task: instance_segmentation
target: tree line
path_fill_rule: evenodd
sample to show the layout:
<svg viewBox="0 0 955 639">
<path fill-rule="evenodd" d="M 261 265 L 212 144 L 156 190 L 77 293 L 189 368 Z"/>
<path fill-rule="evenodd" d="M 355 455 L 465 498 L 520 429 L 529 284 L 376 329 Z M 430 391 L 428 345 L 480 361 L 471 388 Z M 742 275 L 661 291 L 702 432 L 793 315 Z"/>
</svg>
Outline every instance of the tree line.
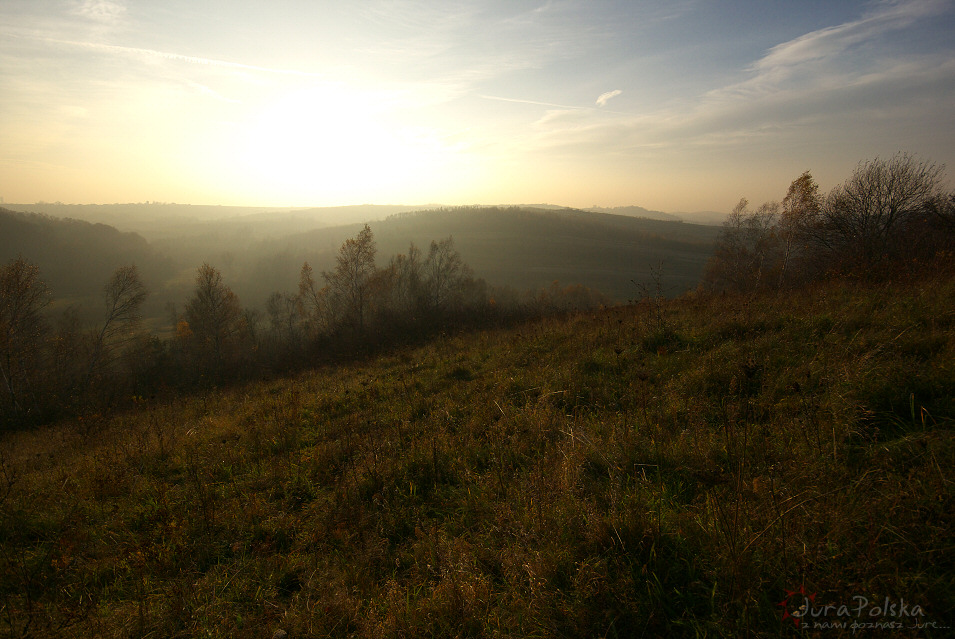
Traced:
<svg viewBox="0 0 955 639">
<path fill-rule="evenodd" d="M 955 248 L 955 194 L 944 191 L 944 167 L 901 152 L 888 159 L 876 159 L 860 163 L 847 180 L 824 195 L 808 170 L 794 180 L 782 202 L 767 202 L 753 211 L 744 197 L 725 221 L 713 254 L 705 269 L 703 287 L 710 291 L 752 294 L 768 290 L 783 290 L 835 275 L 873 279 L 911 271 L 951 257 Z"/>
<path fill-rule="evenodd" d="M 316 273 L 306 261 L 301 267 L 297 291 L 271 293 L 263 310 L 243 306 L 218 269 L 206 262 L 197 269 L 192 294 L 181 308 L 170 308 L 172 329 L 167 336 L 145 330 L 141 309 L 148 293 L 134 264 L 118 268 L 102 289 L 101 319 L 93 326 L 83 324 L 75 307 L 56 314 L 49 312 L 52 293 L 42 279 L 38 267 L 20 256 L 0 269 L 0 428 L 38 424 L 65 415 L 95 415 L 130 400 L 267 376 L 318 363 L 351 358 L 397 342 L 423 339 L 437 332 L 484 326 L 610 303 L 605 296 L 585 287 L 558 285 L 534 293 L 490 286 L 475 275 L 455 248 L 452 237 L 432 242 L 425 252 L 412 243 L 406 253 L 394 255 L 383 268 L 376 265 L 377 249 L 372 231 L 368 225 L 341 245 L 333 270 Z"/>
</svg>

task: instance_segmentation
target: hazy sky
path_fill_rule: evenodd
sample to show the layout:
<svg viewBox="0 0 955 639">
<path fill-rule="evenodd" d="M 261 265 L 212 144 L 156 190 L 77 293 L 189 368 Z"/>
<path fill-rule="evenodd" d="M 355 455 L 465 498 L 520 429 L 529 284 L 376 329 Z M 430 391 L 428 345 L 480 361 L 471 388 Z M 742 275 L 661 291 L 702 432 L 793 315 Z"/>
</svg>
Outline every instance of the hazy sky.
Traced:
<svg viewBox="0 0 955 639">
<path fill-rule="evenodd" d="M 791 180 L 810 168 L 825 190 L 844 180 L 860 160 L 906 151 L 955 168 L 955 0 L 848 1 L 686 0 L 667 1 L 537 0 L 0 0 L 0 196 L 7 202 L 59 201 L 77 203 L 158 201 L 289 206 L 371 203 L 551 203 L 575 206 L 634 204 L 667 211 L 729 210 L 742 195 L 754 202 L 782 198 Z"/>
</svg>

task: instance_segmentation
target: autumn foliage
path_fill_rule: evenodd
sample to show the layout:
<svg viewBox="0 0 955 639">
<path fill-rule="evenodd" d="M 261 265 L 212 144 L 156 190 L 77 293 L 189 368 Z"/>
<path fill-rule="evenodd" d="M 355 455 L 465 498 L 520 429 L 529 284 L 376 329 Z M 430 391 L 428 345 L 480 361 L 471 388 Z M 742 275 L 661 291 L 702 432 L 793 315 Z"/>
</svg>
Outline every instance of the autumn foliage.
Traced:
<svg viewBox="0 0 955 639">
<path fill-rule="evenodd" d="M 779 290 L 836 275 L 843 275 L 872 280 L 910 272 L 947 257 L 955 246 L 954 195 L 943 191 L 943 167 L 905 154 L 899 154 L 889 159 L 876 159 L 860 164 L 850 178 L 824 196 L 808 170 L 793 181 L 782 203 L 768 202 L 752 212 L 744 198 L 725 222 L 712 258 L 706 268 L 703 285 L 710 290 L 753 294 L 766 290 Z"/>
</svg>

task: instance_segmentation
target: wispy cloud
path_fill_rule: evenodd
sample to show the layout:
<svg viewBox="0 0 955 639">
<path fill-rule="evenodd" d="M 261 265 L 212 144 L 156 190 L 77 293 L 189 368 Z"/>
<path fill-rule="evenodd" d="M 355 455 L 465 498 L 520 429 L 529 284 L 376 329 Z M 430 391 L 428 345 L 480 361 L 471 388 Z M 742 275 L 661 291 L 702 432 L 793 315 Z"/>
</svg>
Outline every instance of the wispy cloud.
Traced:
<svg viewBox="0 0 955 639">
<path fill-rule="evenodd" d="M 514 103 L 535 105 L 540 106 L 553 107 L 563 109 L 570 109 L 574 110 L 578 109 L 582 110 L 586 109 L 590 109 L 593 107 L 585 106 L 584 107 L 578 106 L 566 105 L 547 102 L 524 99 L 512 98 L 488 95 L 479 95 L 479 97 L 483 99 Z"/>
<path fill-rule="evenodd" d="M 620 183 L 633 190 L 635 175 L 736 170 L 748 176 L 801 150 L 803 157 L 863 156 L 858 149 L 906 148 L 924 154 L 952 143 L 955 124 L 948 105 L 955 103 L 955 44 L 946 32 L 955 18 L 955 0 L 858 0 L 819 8 L 811 14 L 781 2 L 761 8 L 759 31 L 740 37 L 739 1 L 726 8 L 705 0 L 532 0 L 525 2 L 457 0 L 364 0 L 359 3 L 239 2 L 243 10 L 223 12 L 218 3 L 142 0 L 0 0 L 0 155 L 28 160 L 94 147 L 129 158 L 128 126 L 149 122 L 136 146 L 210 159 L 206 164 L 230 166 L 234 149 L 254 131 L 275 126 L 321 133 L 349 123 L 356 132 L 379 130 L 398 147 L 430 148 L 467 154 L 465 174 L 514 182 L 524 166 L 541 176 L 577 166 L 574 175 L 602 174 L 599 184 L 616 184 L 610 176 L 627 175 Z M 907 142 L 931 138 L 920 147 Z M 939 159 L 951 163 L 951 150 Z"/>
<path fill-rule="evenodd" d="M 471 0 L 449 0 L 438 2 L 423 0 L 373 0 L 360 6 L 364 28 L 353 51 L 365 69 L 378 69 L 382 76 L 413 82 L 425 80 L 459 84 L 469 92 L 486 86 L 504 77 L 523 72 L 532 72 L 568 59 L 578 60 L 606 45 L 612 34 L 601 13 L 587 12 L 586 5 L 576 0 L 545 3 L 532 8 L 526 3 L 497 2 L 493 3 L 476 3 Z"/>
<path fill-rule="evenodd" d="M 587 105 L 571 105 L 525 99 L 481 94 L 477 96 L 482 99 L 522 104 L 541 106 L 568 111 L 584 111 L 597 112 L 599 107 Z M 598 111 L 602 113 L 621 115 L 632 115 L 631 113 L 619 111 L 615 111 L 602 108 Z M 553 114 L 553 111 L 548 111 L 547 114 Z"/>
<path fill-rule="evenodd" d="M 602 107 L 606 105 L 609 100 L 622 94 L 622 90 L 617 89 L 602 94 L 597 98 L 596 103 L 597 106 Z"/>
<path fill-rule="evenodd" d="M 771 91 L 798 76 L 810 83 L 817 85 L 845 65 L 844 59 L 853 48 L 868 44 L 876 46 L 890 33 L 911 27 L 915 22 L 950 11 L 953 3 L 949 0 L 892 0 L 876 3 L 860 19 L 817 30 L 773 47 L 750 67 L 752 77 L 738 84 L 727 87 L 722 91 L 749 94 Z M 870 56 L 869 63 L 875 62 L 875 58 Z"/>
<path fill-rule="evenodd" d="M 48 38 L 42 38 L 46 42 L 128 57 L 166 60 L 191 64 L 272 74 L 319 78 L 325 77 L 322 74 L 291 69 L 282 69 L 241 63 L 203 57 L 192 56 L 178 53 L 145 48 L 131 47 L 93 42 L 77 41 Z"/>
<path fill-rule="evenodd" d="M 725 146 L 775 139 L 781 140 L 794 131 L 823 136 L 834 134 L 832 127 L 842 126 L 841 132 L 864 130 L 864 122 L 900 124 L 932 112 L 934 117 L 951 121 L 940 104 L 955 96 L 955 66 L 950 51 L 920 55 L 910 54 L 900 61 L 885 43 L 890 34 L 952 9 L 951 0 L 903 0 L 876 3 L 859 19 L 813 31 L 770 48 L 765 55 L 741 70 L 746 78 L 654 112 L 602 120 L 546 116 L 538 121 L 537 142 L 549 149 L 566 148 L 568 152 L 584 151 L 596 153 L 660 145 L 676 148 Z M 616 92 L 608 92 L 598 98 L 597 104 L 605 104 Z M 863 55 L 847 55 L 856 47 L 866 47 Z M 898 120 L 890 123 L 888 113 Z"/>
<path fill-rule="evenodd" d="M 77 3 L 73 10 L 74 14 L 97 22 L 106 23 L 114 23 L 124 18 L 127 12 L 127 7 L 125 2 L 116 0 L 84 0 Z"/>
</svg>

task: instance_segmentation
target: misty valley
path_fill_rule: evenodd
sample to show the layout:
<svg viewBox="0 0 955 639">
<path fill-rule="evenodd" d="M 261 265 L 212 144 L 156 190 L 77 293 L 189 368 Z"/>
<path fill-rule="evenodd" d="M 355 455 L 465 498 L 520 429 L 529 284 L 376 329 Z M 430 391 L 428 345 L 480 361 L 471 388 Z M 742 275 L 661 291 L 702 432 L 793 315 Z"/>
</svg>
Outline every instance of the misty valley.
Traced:
<svg viewBox="0 0 955 639">
<path fill-rule="evenodd" d="M 399 207 L 346 207 L 324 211 L 250 213 L 222 216 L 221 207 L 158 205 L 129 205 L 130 212 L 95 213 L 100 208 L 39 205 L 16 207 L 24 212 L 5 211 L 0 219 L 0 250 L 7 261 L 21 255 L 37 264 L 58 305 L 74 304 L 86 318 L 100 302 L 102 287 L 115 268 L 135 263 L 150 293 L 144 312 L 152 329 L 169 331 L 168 304 L 181 305 L 192 291 L 196 268 L 205 262 L 217 268 L 245 306 L 263 311 L 270 294 L 296 292 L 301 265 L 307 261 L 318 273 L 332 268 L 341 243 L 358 232 L 369 218 L 373 230 L 382 266 L 394 255 L 406 253 L 411 243 L 426 248 L 432 242 L 452 237 L 458 251 L 477 277 L 494 287 L 510 289 L 506 295 L 519 296 L 558 284 L 586 286 L 618 303 L 637 297 L 639 284 L 649 284 L 659 268 L 667 296 L 673 296 L 697 286 L 719 228 L 711 226 L 581 211 L 483 207 L 391 212 Z M 34 212 L 30 209 L 70 213 L 115 222 L 124 232 L 102 222 L 92 223 Z M 197 218 L 192 209 L 213 209 L 214 219 Z M 356 221 L 342 225 L 332 222 L 350 218 Z"/>
</svg>

